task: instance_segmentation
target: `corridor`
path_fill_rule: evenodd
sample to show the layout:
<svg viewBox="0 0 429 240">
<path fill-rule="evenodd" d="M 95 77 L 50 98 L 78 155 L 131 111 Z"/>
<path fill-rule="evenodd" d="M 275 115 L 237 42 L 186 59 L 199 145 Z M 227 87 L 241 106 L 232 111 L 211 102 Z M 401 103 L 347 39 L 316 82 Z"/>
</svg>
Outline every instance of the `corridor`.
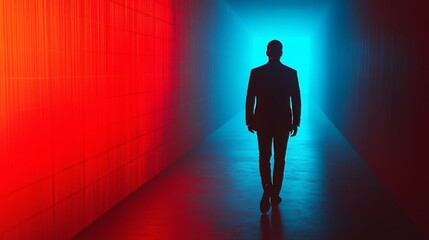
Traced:
<svg viewBox="0 0 429 240">
<path fill-rule="evenodd" d="M 327 239 L 424 239 L 418 231 L 357 154 L 340 133 L 316 106 L 311 108 L 303 119 L 302 126 L 297 136 L 289 140 L 284 186 L 281 194 L 283 201 L 278 208 L 271 209 L 266 218 L 259 212 L 259 201 L 262 193 L 258 169 L 256 136 L 249 133 L 245 127 L 243 112 L 239 113 L 212 134 L 194 150 L 177 161 L 156 177 L 133 193 L 77 235 L 73 239 Z"/>
<path fill-rule="evenodd" d="M 104 239 L 335 239 L 429 239 L 429 164 L 427 153 L 429 130 L 428 86 L 429 40 L 429 1 L 377 0 L 99 0 L 84 1 L 63 0 L 0 0 L 0 239 Z M 251 70 L 268 62 L 267 44 L 274 39 L 282 42 L 283 48 L 275 54 L 282 63 L 296 70 L 299 88 L 303 106 L 302 119 L 298 135 L 289 141 L 281 205 L 261 217 L 259 206 L 262 190 L 259 174 L 257 140 L 245 127 L 244 109 Z M 283 88 L 276 103 L 284 103 Z"/>
</svg>

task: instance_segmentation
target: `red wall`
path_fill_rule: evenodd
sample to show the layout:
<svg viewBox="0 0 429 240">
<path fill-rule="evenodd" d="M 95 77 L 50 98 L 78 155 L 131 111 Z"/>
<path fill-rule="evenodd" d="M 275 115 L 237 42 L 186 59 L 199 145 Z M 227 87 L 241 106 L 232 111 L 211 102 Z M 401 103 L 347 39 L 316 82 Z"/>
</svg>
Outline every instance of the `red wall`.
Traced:
<svg viewBox="0 0 429 240">
<path fill-rule="evenodd" d="M 429 236 L 429 222 L 426 218 L 429 214 L 429 193 L 427 189 L 429 185 L 429 163 L 427 155 L 427 147 L 429 132 L 428 122 L 429 122 L 427 67 L 429 60 L 429 7 L 426 1 L 415 1 L 363 0 L 338 2 L 329 15 L 327 26 L 326 51 L 324 80 L 320 85 L 320 91 L 325 93 L 318 101 L 325 112 L 333 122 L 343 133 L 413 221 Z"/>
<path fill-rule="evenodd" d="M 206 65 L 214 62 L 210 49 L 220 45 L 223 41 L 231 43 L 229 38 L 208 40 L 204 37 L 215 33 L 212 27 L 205 30 L 204 25 L 208 24 L 213 27 L 214 16 L 222 13 L 227 20 L 232 18 L 225 5 L 212 0 L 203 5 L 198 1 L 153 0 L 149 1 L 108 0 L 80 1 L 17 1 L 0 1 L 0 238 L 20 239 L 24 238 L 63 239 L 71 237 L 195 145 L 206 135 L 239 109 L 229 105 L 220 107 L 214 103 L 219 96 L 231 96 L 236 88 L 225 90 L 217 87 L 220 75 L 225 73 L 219 67 Z M 212 9 L 210 14 L 204 14 L 203 9 Z M 234 24 L 223 28 L 227 30 L 235 28 Z"/>
</svg>

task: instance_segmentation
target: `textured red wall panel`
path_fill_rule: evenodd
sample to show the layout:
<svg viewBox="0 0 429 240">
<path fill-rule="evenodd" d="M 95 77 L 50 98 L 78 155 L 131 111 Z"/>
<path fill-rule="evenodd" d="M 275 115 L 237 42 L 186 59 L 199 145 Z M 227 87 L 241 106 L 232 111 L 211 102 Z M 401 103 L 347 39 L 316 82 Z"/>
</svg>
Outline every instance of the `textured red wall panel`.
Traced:
<svg viewBox="0 0 429 240">
<path fill-rule="evenodd" d="M 177 0 L 107 0 L 73 1 L 43 0 L 39 1 L 21 0 L 12 1 L 0 0 L 0 238 L 23 238 L 68 239 L 201 141 L 209 133 L 242 108 L 242 102 L 230 99 L 244 99 L 244 90 L 250 67 L 229 56 L 234 51 L 246 53 L 249 47 L 244 45 L 248 32 L 223 1 Z M 224 88 L 226 79 L 235 79 L 228 83 L 228 88 Z"/>
<path fill-rule="evenodd" d="M 0 8 L 0 164 L 0 237 L 22 238 L 28 236 L 51 238 L 69 238 L 174 160 L 178 155 L 167 155 L 157 149 L 169 138 L 174 137 L 173 84 L 176 75 L 173 71 L 173 5 L 171 1 L 0 1 Z"/>
</svg>

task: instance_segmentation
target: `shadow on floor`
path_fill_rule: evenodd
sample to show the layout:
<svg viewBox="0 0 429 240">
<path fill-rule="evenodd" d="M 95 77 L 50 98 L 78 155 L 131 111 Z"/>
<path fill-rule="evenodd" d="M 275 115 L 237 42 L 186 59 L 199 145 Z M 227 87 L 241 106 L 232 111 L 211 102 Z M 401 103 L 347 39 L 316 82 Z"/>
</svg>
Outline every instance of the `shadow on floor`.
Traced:
<svg viewBox="0 0 429 240">
<path fill-rule="evenodd" d="M 287 153 L 285 178 L 281 194 L 283 201 L 278 208 L 273 208 L 266 216 L 259 213 L 259 202 L 262 191 L 259 179 L 256 136 L 249 133 L 244 125 L 244 116 L 241 112 L 211 135 L 194 150 L 179 160 L 117 205 L 77 235 L 74 239 L 424 239 L 414 226 L 340 133 L 319 110 L 314 108 L 303 120 L 298 136 L 290 140 Z"/>
</svg>

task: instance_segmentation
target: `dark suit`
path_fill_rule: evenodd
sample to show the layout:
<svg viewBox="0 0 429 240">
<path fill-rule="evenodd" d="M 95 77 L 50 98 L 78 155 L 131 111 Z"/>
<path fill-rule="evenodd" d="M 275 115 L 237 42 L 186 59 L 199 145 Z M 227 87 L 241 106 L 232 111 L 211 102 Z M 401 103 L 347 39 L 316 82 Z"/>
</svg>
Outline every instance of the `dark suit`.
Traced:
<svg viewBox="0 0 429 240">
<path fill-rule="evenodd" d="M 284 65 L 278 60 L 271 60 L 266 64 L 254 69 L 251 72 L 248 88 L 246 102 L 246 123 L 250 129 L 257 131 L 258 138 L 260 170 L 262 183 L 264 188 L 268 185 L 273 185 L 273 194 L 279 194 L 282 185 L 285 161 L 286 148 L 289 136 L 289 131 L 300 124 L 301 106 L 300 92 L 297 75 L 297 71 Z M 274 139 L 274 161 L 273 183 L 271 182 L 270 161 L 272 143 Z M 256 100 L 256 109 L 255 106 L 255 98 Z"/>
</svg>

